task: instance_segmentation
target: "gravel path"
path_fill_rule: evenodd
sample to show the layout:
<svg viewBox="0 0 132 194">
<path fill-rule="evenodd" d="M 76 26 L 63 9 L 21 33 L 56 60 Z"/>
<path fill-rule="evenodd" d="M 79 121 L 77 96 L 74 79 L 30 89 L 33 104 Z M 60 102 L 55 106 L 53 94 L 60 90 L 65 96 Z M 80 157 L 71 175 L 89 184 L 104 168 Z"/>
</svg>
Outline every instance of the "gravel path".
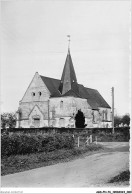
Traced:
<svg viewBox="0 0 132 194">
<path fill-rule="evenodd" d="M 88 156 L 84 158 L 78 159 L 65 163 L 59 163 L 51 166 L 43 167 L 23 172 L 7 175 L 1 177 L 2 187 L 58 187 L 98 187 L 106 184 L 108 186 L 107 182 L 111 178 L 117 175 L 121 172 L 128 169 L 129 167 L 129 147 L 128 143 L 121 142 L 117 142 L 115 143 L 103 143 L 106 147 L 110 148 L 109 151 L 105 152 L 98 153 Z"/>
</svg>

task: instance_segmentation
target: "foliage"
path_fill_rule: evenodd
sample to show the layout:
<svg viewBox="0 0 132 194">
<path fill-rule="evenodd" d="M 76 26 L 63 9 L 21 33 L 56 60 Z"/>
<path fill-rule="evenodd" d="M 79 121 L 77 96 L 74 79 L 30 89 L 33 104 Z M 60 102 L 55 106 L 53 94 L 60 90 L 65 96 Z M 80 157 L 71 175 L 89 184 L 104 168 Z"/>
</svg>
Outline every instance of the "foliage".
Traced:
<svg viewBox="0 0 132 194">
<path fill-rule="evenodd" d="M 1 137 L 1 156 L 5 156 L 6 155 L 8 156 L 18 154 L 27 154 L 39 152 L 50 152 L 54 150 L 63 149 L 70 149 L 74 147 L 74 140 L 72 136 L 68 134 L 62 134 L 64 135 L 56 134 L 45 135 L 43 134 L 29 134 L 19 133 L 7 134 L 3 133 Z"/>
<path fill-rule="evenodd" d="M 130 179 L 130 172 L 131 171 L 127 170 L 120 173 L 120 174 L 112 178 L 108 183 L 120 182 L 129 181 Z"/>
<path fill-rule="evenodd" d="M 1 163 L 2 165 L 1 170 L 1 174 L 4 175 L 12 173 L 14 173 L 27 170 L 46 166 L 55 164 L 59 162 L 66 162 L 73 159 L 80 157 L 85 156 L 85 154 L 89 155 L 90 154 L 94 151 L 96 151 L 104 148 L 99 145 L 92 144 L 86 147 L 82 147 L 70 149 L 66 149 L 56 150 L 50 152 L 44 153 L 46 152 L 41 152 L 22 155 L 12 155 L 8 157 L 6 156 L 2 157 Z"/>
<path fill-rule="evenodd" d="M 126 124 L 128 127 L 130 124 L 130 118 L 129 114 L 127 114 L 123 116 L 121 120 L 121 121 L 123 124 L 124 126 Z"/>
<path fill-rule="evenodd" d="M 124 131 L 126 130 L 122 131 L 124 132 L 119 132 L 117 131 L 116 133 L 116 130 L 114 134 L 110 133 L 101 132 L 97 134 L 98 140 L 98 142 L 128 142 L 130 138 L 129 130 Z"/>
<path fill-rule="evenodd" d="M 85 117 L 82 111 L 80 110 L 79 109 L 75 117 L 75 119 L 76 127 L 79 128 L 84 128 L 86 126 L 85 123 Z"/>
<path fill-rule="evenodd" d="M 1 127 L 2 129 L 9 128 L 14 128 L 16 125 L 16 117 L 15 113 L 4 113 L 2 114 L 1 115 Z"/>
<path fill-rule="evenodd" d="M 115 116 L 114 119 L 114 126 L 116 127 L 120 125 L 121 124 L 129 126 L 130 124 L 130 115 L 129 114 L 125 114 L 125 115 L 121 117 L 119 116 Z"/>
<path fill-rule="evenodd" d="M 115 116 L 114 119 L 114 127 L 118 127 L 121 123 L 121 117 L 119 116 Z"/>
</svg>

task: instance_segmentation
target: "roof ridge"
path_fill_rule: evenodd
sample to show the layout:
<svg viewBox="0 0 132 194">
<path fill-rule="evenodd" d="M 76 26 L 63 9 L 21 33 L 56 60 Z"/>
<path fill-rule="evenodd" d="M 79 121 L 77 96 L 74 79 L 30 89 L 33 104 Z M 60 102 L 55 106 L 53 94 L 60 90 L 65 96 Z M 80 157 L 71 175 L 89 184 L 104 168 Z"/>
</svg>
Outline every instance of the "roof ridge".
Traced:
<svg viewBox="0 0 132 194">
<path fill-rule="evenodd" d="M 62 80 L 54 78 L 41 75 L 40 76 L 42 77 L 52 79 L 54 79 L 60 81 Z"/>
<path fill-rule="evenodd" d="M 83 86 L 87 89 L 99 91 L 96 89 L 90 88 Z"/>
</svg>

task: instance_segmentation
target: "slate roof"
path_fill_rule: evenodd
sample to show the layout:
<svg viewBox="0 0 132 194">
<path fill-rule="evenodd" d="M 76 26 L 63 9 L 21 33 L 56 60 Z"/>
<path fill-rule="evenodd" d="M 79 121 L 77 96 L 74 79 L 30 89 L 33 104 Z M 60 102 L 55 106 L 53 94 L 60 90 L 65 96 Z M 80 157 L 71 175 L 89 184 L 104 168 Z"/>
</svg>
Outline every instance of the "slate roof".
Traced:
<svg viewBox="0 0 132 194">
<path fill-rule="evenodd" d="M 79 84 L 79 92 L 82 97 L 82 98 L 86 98 L 88 102 L 92 108 L 93 109 L 98 109 L 98 107 L 109 108 L 111 108 L 105 100 L 101 95 L 96 89 L 87 88 L 82 85 Z"/>
<path fill-rule="evenodd" d="M 91 107 L 93 109 L 98 109 L 98 107 L 109 108 L 111 108 L 101 95 L 97 90 L 89 88 L 87 88 L 80 84 L 78 84 L 79 91 L 77 94 L 76 91 L 72 90 L 71 90 L 66 93 L 62 95 L 59 91 L 59 87 L 61 80 L 56 79 L 43 76 L 40 75 L 43 81 L 47 87 L 51 94 L 51 97 L 56 97 L 71 96 L 78 97 L 82 98 L 87 99 L 88 103 Z"/>
<path fill-rule="evenodd" d="M 51 94 L 51 97 L 56 97 L 71 96 L 87 99 L 88 103 L 91 107 L 93 109 L 97 109 L 100 107 L 107 108 L 111 108 L 108 104 L 100 94 L 97 90 L 84 87 L 83 85 L 77 83 L 77 80 L 70 53 L 70 51 L 68 48 L 68 53 L 66 59 L 62 75 L 61 80 L 56 79 L 43 76 L 40 76 L 47 87 Z"/>
<path fill-rule="evenodd" d="M 80 98 L 82 97 L 78 94 L 80 93 L 77 93 L 73 90 L 69 90 L 69 91 L 62 95 L 63 96 L 67 96 L 80 97 Z"/>
<path fill-rule="evenodd" d="M 57 97 L 61 96 L 61 95 L 58 89 L 60 84 L 60 80 L 52 78 L 47 77 L 40 75 L 41 78 L 47 87 L 51 94 L 51 97 Z"/>
</svg>

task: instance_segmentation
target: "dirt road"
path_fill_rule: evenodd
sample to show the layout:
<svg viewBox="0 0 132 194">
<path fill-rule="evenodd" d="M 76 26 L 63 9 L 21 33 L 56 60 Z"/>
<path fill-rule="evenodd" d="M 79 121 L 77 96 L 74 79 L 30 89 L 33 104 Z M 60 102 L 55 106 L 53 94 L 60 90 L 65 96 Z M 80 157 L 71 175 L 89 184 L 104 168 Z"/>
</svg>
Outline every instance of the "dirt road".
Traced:
<svg viewBox="0 0 132 194">
<path fill-rule="evenodd" d="M 105 185 L 110 178 L 117 175 L 118 173 L 123 171 L 124 170 L 128 169 L 129 165 L 129 150 L 128 143 L 124 143 L 118 142 L 116 143 L 104 143 L 110 150 L 106 152 L 98 153 L 79 159 L 65 163 L 61 163 L 50 166 L 35 169 L 23 172 L 7 175 L 1 177 L 2 185 L 2 187 L 95 187 Z"/>
</svg>

